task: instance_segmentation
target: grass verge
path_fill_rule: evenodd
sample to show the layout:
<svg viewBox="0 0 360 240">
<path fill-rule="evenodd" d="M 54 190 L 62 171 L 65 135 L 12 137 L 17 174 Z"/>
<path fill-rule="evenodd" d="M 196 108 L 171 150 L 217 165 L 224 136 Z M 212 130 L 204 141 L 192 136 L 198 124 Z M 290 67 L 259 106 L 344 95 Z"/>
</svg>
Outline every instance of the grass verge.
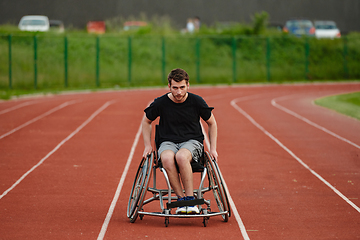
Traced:
<svg viewBox="0 0 360 240">
<path fill-rule="evenodd" d="M 360 92 L 355 92 L 353 93 L 345 94 L 326 97 L 315 100 L 315 104 L 334 110 L 339 113 L 344 114 L 357 119 L 360 120 Z"/>
</svg>

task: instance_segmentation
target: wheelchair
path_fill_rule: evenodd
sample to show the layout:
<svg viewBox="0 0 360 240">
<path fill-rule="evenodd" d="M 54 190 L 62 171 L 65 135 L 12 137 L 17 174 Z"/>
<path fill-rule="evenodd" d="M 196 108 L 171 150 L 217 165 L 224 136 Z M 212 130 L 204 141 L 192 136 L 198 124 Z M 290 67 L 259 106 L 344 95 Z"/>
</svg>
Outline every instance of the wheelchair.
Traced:
<svg viewBox="0 0 360 240">
<path fill-rule="evenodd" d="M 170 218 L 202 218 L 203 227 L 207 226 L 209 218 L 215 216 L 221 216 L 224 222 L 228 222 L 231 212 L 228 196 L 227 189 L 224 184 L 223 178 L 216 160 L 212 159 L 207 151 L 203 151 L 203 155 L 198 162 L 191 162 L 193 173 L 200 173 L 200 183 L 198 189 L 194 189 L 194 200 L 178 201 L 176 196 L 171 188 L 168 176 L 157 155 L 157 151 L 153 151 L 153 153 L 142 159 L 136 173 L 134 182 L 130 194 L 127 209 L 127 216 L 132 224 L 138 217 L 142 220 L 145 215 L 165 218 L 165 226 L 168 227 Z M 197 205 L 200 211 L 200 214 L 171 214 L 173 208 L 185 206 L 193 206 Z M 163 173 L 166 183 L 163 188 L 157 188 L 157 182 L 156 178 L 157 168 Z M 216 211 L 212 211 L 211 207 L 210 200 L 204 198 L 205 193 L 212 191 L 217 207 Z M 160 211 L 145 211 L 146 206 L 155 201 L 158 201 L 160 205 Z M 157 138 L 157 131 L 156 129 L 155 143 L 156 149 L 158 149 Z M 152 176 L 152 184 L 149 183 Z"/>
</svg>

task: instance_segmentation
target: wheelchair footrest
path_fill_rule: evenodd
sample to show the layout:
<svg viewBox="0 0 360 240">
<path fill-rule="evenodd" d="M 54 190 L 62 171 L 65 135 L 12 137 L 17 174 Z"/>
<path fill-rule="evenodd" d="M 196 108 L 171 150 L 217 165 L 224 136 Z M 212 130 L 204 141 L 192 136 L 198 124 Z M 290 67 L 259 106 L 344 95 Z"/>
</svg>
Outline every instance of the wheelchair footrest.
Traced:
<svg viewBox="0 0 360 240">
<path fill-rule="evenodd" d="M 171 208 L 187 206 L 201 205 L 205 204 L 205 202 L 203 198 L 202 199 L 198 199 L 182 201 L 177 201 L 169 203 L 167 203 L 167 209 L 171 209 Z"/>
</svg>

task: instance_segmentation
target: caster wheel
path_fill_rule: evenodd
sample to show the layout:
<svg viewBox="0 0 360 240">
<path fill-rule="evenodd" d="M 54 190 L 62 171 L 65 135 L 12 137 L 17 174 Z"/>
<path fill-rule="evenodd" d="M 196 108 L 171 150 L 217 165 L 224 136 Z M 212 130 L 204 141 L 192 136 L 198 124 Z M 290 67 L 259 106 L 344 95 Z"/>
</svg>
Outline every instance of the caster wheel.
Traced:
<svg viewBox="0 0 360 240">
<path fill-rule="evenodd" d="M 204 217 L 203 220 L 203 226 L 206 227 L 208 223 L 209 218 L 208 217 Z"/>
<path fill-rule="evenodd" d="M 168 227 L 169 223 L 169 218 L 165 218 L 165 226 Z"/>
</svg>

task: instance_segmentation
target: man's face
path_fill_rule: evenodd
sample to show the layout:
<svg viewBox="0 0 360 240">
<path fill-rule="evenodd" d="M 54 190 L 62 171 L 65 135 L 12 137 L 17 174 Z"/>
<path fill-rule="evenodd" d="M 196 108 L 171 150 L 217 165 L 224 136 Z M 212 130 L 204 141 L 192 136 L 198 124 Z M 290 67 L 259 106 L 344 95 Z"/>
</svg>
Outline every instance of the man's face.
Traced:
<svg viewBox="0 0 360 240">
<path fill-rule="evenodd" d="M 189 82 L 186 82 L 186 80 L 182 80 L 181 82 L 177 82 L 173 80 L 171 80 L 171 86 L 170 84 L 168 85 L 175 102 L 177 103 L 181 103 L 185 101 L 187 97 L 187 94 L 189 86 Z"/>
</svg>

